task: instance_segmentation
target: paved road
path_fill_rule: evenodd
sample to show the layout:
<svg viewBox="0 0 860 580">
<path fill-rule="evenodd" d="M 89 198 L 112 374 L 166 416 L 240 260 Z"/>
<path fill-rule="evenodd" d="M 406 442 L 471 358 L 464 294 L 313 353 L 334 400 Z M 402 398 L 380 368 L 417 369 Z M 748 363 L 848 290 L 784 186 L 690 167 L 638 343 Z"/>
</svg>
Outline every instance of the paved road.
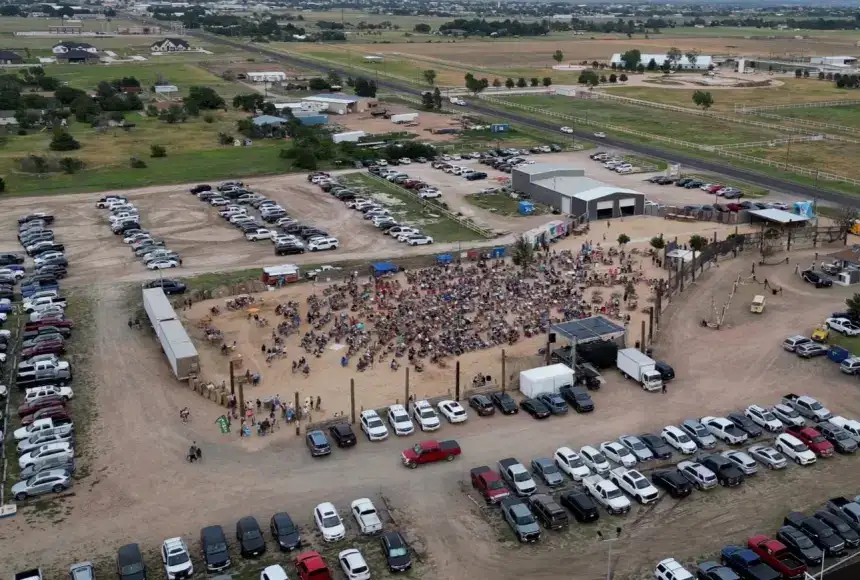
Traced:
<svg viewBox="0 0 860 580">
<path fill-rule="evenodd" d="M 575 131 L 576 138 L 606 146 L 620 148 L 636 153 L 683 165 L 690 168 L 724 175 L 754 185 L 795 195 L 804 199 L 815 199 L 836 204 L 860 207 L 860 198 L 835 191 L 810 186 L 744 169 L 731 166 L 724 162 L 710 161 L 670 151 L 651 145 L 635 143 L 612 137 L 601 139 L 594 138 L 592 132 Z M 190 31 L 190 34 L 205 38 L 209 42 L 230 46 L 256 52 L 270 58 L 292 64 L 299 67 L 327 72 L 333 70 L 347 77 L 350 72 L 332 68 L 294 56 L 199 31 Z M 469 103 L 468 109 L 499 119 L 554 132 L 558 131 L 558 125 L 552 122 L 538 120 L 507 111 L 498 110 L 480 102 Z M 421 91 L 404 84 L 389 80 L 380 80 L 378 86 L 421 97 Z"/>
</svg>

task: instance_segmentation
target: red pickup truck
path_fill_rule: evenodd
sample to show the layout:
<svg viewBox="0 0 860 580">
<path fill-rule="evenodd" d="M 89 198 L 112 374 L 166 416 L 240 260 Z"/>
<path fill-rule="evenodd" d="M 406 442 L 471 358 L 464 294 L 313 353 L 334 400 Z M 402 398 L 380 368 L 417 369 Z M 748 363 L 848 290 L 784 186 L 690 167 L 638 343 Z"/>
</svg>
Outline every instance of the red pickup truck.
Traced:
<svg viewBox="0 0 860 580">
<path fill-rule="evenodd" d="M 300 580 L 332 580 L 331 573 L 326 563 L 320 554 L 314 550 L 297 554 L 295 566 Z"/>
<path fill-rule="evenodd" d="M 454 458 L 462 453 L 458 443 L 454 440 L 442 441 L 431 440 L 418 443 L 411 448 L 403 451 L 401 456 L 403 464 L 408 467 L 413 469 L 422 464 L 445 460 L 451 462 Z"/>
<path fill-rule="evenodd" d="M 479 491 L 488 503 L 495 504 L 510 496 L 510 492 L 497 472 L 491 469 L 487 466 L 481 466 L 471 470 L 471 476 L 472 486 Z"/>
<path fill-rule="evenodd" d="M 791 426 L 786 428 L 786 432 L 801 440 L 804 443 L 819 457 L 831 457 L 834 453 L 834 446 L 818 431 L 811 427 L 803 427 Z"/>
<path fill-rule="evenodd" d="M 791 579 L 804 577 L 807 570 L 807 566 L 790 552 L 785 545 L 778 541 L 770 538 L 764 535 L 758 535 L 748 539 L 748 547 L 752 550 L 768 565 L 781 574 L 783 578 Z"/>
</svg>

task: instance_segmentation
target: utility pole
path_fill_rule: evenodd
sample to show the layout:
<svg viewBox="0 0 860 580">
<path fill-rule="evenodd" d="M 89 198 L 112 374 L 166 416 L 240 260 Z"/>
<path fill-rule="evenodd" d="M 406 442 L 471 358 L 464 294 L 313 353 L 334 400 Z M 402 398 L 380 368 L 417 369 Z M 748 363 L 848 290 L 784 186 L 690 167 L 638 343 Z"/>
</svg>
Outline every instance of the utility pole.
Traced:
<svg viewBox="0 0 860 580">
<path fill-rule="evenodd" d="M 351 423 L 355 424 L 356 420 L 355 405 L 355 388 L 354 379 L 350 378 L 350 396 L 351 418 Z"/>
<path fill-rule="evenodd" d="M 299 404 L 299 393 L 300 392 L 296 391 L 294 397 L 294 401 L 296 413 L 296 426 L 295 431 L 297 436 L 301 435 L 300 434 L 300 422 L 301 420 L 299 414 L 300 409 Z"/>
<path fill-rule="evenodd" d="M 229 362 L 229 367 L 230 389 L 231 395 L 235 395 L 235 390 L 234 367 L 234 362 L 232 358 Z"/>
<path fill-rule="evenodd" d="M 460 401 L 460 361 L 457 359 L 455 367 L 455 401 Z"/>
<path fill-rule="evenodd" d="M 502 349 L 501 354 L 501 381 L 502 393 L 504 393 L 506 389 L 506 353 L 505 349 Z"/>
<path fill-rule="evenodd" d="M 410 398 L 410 370 L 408 366 L 406 366 L 405 371 L 405 401 L 404 406 L 408 409 Z"/>
</svg>

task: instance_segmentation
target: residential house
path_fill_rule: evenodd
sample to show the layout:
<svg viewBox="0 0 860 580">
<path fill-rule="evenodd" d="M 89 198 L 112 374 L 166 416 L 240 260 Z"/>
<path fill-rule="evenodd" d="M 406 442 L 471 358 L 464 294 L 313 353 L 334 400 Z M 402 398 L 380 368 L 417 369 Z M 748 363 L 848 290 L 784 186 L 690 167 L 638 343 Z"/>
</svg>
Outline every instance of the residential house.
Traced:
<svg viewBox="0 0 860 580">
<path fill-rule="evenodd" d="M 178 52 L 190 50 L 191 48 L 190 44 L 186 41 L 180 38 L 174 38 L 166 38 L 153 43 L 150 47 L 151 52 Z"/>
<path fill-rule="evenodd" d="M 12 110 L 6 110 L 4 111 L 0 111 L 0 126 L 16 125 L 19 123 L 15 117 L 16 112 Z"/>
<path fill-rule="evenodd" d="M 10 51 L 0 50 L 0 64 L 5 65 L 23 64 L 23 58 L 17 54 Z"/>
<path fill-rule="evenodd" d="M 57 55 L 57 63 L 67 63 L 65 64 L 76 63 L 91 64 L 100 62 L 98 54 L 84 50 L 73 49 Z"/>
<path fill-rule="evenodd" d="M 98 55 L 98 49 L 90 44 L 73 41 L 63 41 L 52 47 L 52 52 L 58 56 L 69 53 L 71 51 L 81 51 L 90 53 L 94 55 Z"/>
</svg>

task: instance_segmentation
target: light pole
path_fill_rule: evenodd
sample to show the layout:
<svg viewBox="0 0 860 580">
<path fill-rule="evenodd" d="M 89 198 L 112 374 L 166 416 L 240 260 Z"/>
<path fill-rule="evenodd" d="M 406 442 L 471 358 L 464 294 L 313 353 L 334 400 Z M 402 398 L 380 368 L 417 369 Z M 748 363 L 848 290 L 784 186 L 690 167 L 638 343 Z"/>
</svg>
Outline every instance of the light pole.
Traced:
<svg viewBox="0 0 860 580">
<path fill-rule="evenodd" d="M 622 529 L 620 526 L 615 528 L 615 537 L 604 536 L 604 535 L 601 531 L 597 531 L 597 536 L 602 543 L 608 543 L 607 571 L 606 580 L 612 580 L 612 547 L 614 542 L 620 539 L 622 533 Z"/>
</svg>

